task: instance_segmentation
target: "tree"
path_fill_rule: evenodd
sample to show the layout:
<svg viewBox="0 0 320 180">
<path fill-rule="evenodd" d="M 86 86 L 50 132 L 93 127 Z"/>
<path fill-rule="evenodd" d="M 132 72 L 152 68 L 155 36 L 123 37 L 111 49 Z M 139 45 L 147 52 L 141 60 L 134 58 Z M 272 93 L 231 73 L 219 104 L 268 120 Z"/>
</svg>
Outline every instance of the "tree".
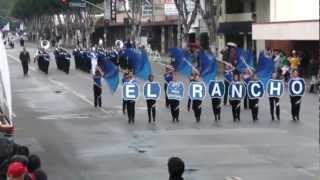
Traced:
<svg viewBox="0 0 320 180">
<path fill-rule="evenodd" d="M 182 32 L 182 37 L 177 37 L 179 38 L 179 42 L 178 44 L 183 47 L 187 44 L 188 40 L 188 35 L 192 25 L 195 21 L 198 13 L 198 10 L 200 6 L 200 0 L 194 0 L 194 6 L 193 8 L 189 13 L 187 1 L 189 3 L 193 2 L 190 0 L 174 0 L 174 2 L 176 6 L 182 27 L 183 31 Z M 180 43 L 182 39 L 182 44 L 180 44 Z"/>
<path fill-rule="evenodd" d="M 70 37 L 74 36 L 77 29 L 81 29 L 82 34 L 89 40 L 90 35 L 94 26 L 94 16 L 95 12 L 92 7 L 80 8 L 72 8 L 58 0 L 15 0 L 15 3 L 11 12 L 11 15 L 18 18 L 23 20 L 28 27 L 30 32 L 34 32 L 36 37 L 35 39 L 38 40 L 40 36 L 48 36 L 52 37 L 53 33 L 58 33 L 64 39 L 66 44 L 70 44 Z M 91 0 L 89 1 L 96 4 L 104 2 L 103 0 Z M 90 44 L 87 42 L 87 46 Z"/>
<path fill-rule="evenodd" d="M 205 0 L 205 8 L 200 6 L 199 8 L 199 12 L 201 15 L 208 29 L 209 41 L 210 44 L 216 44 L 217 31 L 219 24 L 219 17 L 221 9 L 222 0 Z"/>
</svg>

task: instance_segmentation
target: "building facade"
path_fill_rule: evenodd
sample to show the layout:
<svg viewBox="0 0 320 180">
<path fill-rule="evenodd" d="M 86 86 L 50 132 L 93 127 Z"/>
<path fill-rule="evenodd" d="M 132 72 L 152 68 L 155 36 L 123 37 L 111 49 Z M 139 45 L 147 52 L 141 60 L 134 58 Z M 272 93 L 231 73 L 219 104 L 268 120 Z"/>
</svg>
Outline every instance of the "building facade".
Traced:
<svg viewBox="0 0 320 180">
<path fill-rule="evenodd" d="M 301 53 L 305 58 L 303 63 L 308 63 L 309 59 L 313 58 L 319 60 L 319 0 L 304 0 L 306 1 L 294 0 L 287 1 L 279 0 L 257 0 L 257 21 L 252 27 L 253 38 L 256 42 L 258 51 L 265 49 L 265 48 L 282 49 L 285 53 L 290 54 L 293 49 Z"/>
</svg>

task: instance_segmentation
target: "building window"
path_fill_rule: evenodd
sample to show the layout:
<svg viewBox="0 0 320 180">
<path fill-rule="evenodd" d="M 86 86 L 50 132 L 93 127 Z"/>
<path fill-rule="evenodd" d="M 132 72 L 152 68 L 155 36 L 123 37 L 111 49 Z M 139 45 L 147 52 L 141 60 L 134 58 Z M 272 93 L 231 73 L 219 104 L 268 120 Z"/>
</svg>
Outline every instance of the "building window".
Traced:
<svg viewBox="0 0 320 180">
<path fill-rule="evenodd" d="M 243 13 L 244 11 L 244 5 L 242 1 L 238 0 L 226 0 L 226 14 L 227 14 Z"/>
<path fill-rule="evenodd" d="M 249 12 L 256 12 L 256 5 L 254 1 L 253 0 L 250 4 L 250 9 L 251 11 Z"/>
</svg>

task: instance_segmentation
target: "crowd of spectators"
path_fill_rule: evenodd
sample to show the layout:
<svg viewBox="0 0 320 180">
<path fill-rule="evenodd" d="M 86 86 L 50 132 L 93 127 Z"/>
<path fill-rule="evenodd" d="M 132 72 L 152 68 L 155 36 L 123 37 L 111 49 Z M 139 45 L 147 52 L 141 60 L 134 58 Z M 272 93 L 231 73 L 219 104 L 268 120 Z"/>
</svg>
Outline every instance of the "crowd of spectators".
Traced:
<svg viewBox="0 0 320 180">
<path fill-rule="evenodd" d="M 47 175 L 42 169 L 40 156 L 34 154 L 30 154 L 29 148 L 28 147 L 16 144 L 8 138 L 2 137 L 0 135 L 0 180 L 47 180 Z"/>
</svg>

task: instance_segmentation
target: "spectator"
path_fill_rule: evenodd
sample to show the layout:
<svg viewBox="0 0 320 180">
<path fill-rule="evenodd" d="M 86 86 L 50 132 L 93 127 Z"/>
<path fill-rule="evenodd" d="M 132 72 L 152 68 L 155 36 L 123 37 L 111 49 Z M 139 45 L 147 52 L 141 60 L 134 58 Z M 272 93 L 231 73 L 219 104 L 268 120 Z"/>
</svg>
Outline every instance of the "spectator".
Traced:
<svg viewBox="0 0 320 180">
<path fill-rule="evenodd" d="M 10 163 L 18 162 L 21 163 L 25 166 L 27 167 L 29 163 L 29 160 L 27 156 L 21 155 L 16 154 L 16 156 L 15 154 L 12 158 L 11 156 Z"/>
<path fill-rule="evenodd" d="M 169 179 L 170 180 L 183 180 L 183 178 L 182 176 L 185 170 L 185 166 L 184 162 L 179 158 L 177 157 L 173 157 L 168 160 L 168 163 Z"/>
<path fill-rule="evenodd" d="M 30 173 L 32 173 L 37 170 L 41 168 L 41 161 L 39 157 L 40 156 L 35 155 L 31 155 L 29 156 L 28 169 Z"/>
<path fill-rule="evenodd" d="M 279 69 L 280 67 L 278 74 L 279 72 L 279 76 L 283 76 L 285 80 L 285 82 L 288 82 L 290 76 L 289 67 L 289 63 L 288 59 L 284 53 L 285 52 L 281 52 L 280 55 L 280 60 Z"/>
<path fill-rule="evenodd" d="M 28 147 L 24 146 L 18 146 L 16 154 L 19 155 L 25 155 L 23 156 L 29 157 L 30 153 L 29 155 L 30 152 Z"/>
<path fill-rule="evenodd" d="M 310 62 L 309 67 L 309 71 L 311 78 L 311 80 L 309 92 L 312 93 L 317 91 L 317 87 L 316 86 L 317 82 L 318 66 L 314 59 L 311 59 Z"/>
<path fill-rule="evenodd" d="M 274 52 L 273 60 L 274 62 L 274 72 L 277 73 L 278 73 L 280 68 L 281 54 L 279 49 L 275 49 Z"/>
<path fill-rule="evenodd" d="M 7 179 L 10 180 L 23 180 L 25 179 L 24 175 L 25 176 L 27 172 L 27 168 L 21 163 L 17 162 L 14 162 L 10 164 L 7 171 Z"/>
<path fill-rule="evenodd" d="M 46 174 L 43 170 L 39 169 L 37 170 L 33 173 L 36 180 L 47 180 L 48 179 Z"/>
<path fill-rule="evenodd" d="M 13 125 L 8 123 L 7 116 L 4 114 L 0 112 L 0 134 L 3 133 L 13 134 L 11 133 L 14 131 L 14 127 Z"/>
<path fill-rule="evenodd" d="M 298 70 L 301 63 L 300 59 L 297 54 L 295 50 L 294 51 L 293 49 L 292 54 L 288 59 L 288 60 L 290 64 L 291 71 L 296 70 Z"/>
</svg>

